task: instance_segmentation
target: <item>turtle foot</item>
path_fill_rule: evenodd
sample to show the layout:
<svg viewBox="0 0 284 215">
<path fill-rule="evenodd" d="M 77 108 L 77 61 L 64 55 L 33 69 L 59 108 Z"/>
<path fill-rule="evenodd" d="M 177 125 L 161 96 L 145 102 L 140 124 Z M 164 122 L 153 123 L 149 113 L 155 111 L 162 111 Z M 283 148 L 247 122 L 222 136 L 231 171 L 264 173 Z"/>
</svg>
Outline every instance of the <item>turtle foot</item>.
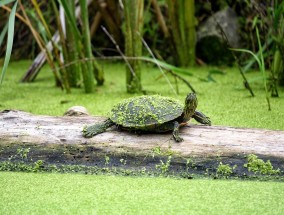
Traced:
<svg viewBox="0 0 284 215">
<path fill-rule="evenodd" d="M 90 138 L 96 135 L 96 133 L 93 128 L 93 126 L 88 127 L 86 126 L 84 127 L 82 133 L 83 131 L 83 136 L 86 138 Z"/>
<path fill-rule="evenodd" d="M 102 129 L 101 126 L 95 125 L 91 126 L 87 127 L 87 126 L 84 127 L 82 133 L 83 131 L 83 136 L 86 138 L 90 138 L 105 131 L 105 129 Z"/>
<path fill-rule="evenodd" d="M 178 142 L 182 142 L 184 139 L 178 136 L 179 137 L 174 137 L 175 141 Z"/>
<path fill-rule="evenodd" d="M 109 119 L 108 119 L 103 122 L 104 123 L 100 123 L 90 126 L 86 126 L 84 127 L 82 133 L 83 131 L 83 136 L 87 138 L 90 138 L 98 134 L 105 132 L 107 128 L 108 128 L 115 124 Z"/>
</svg>

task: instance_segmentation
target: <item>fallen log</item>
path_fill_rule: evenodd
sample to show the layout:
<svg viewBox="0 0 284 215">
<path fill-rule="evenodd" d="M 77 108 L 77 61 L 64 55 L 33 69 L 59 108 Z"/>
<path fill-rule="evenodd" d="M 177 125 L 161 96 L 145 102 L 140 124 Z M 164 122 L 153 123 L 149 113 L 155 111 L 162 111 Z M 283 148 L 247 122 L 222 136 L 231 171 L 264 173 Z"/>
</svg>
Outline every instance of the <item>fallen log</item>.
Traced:
<svg viewBox="0 0 284 215">
<path fill-rule="evenodd" d="M 82 137 L 82 130 L 84 126 L 105 120 L 105 117 L 83 116 L 51 116 L 35 115 L 21 111 L 11 110 L 5 110 L 0 113 L 0 161 L 10 160 L 22 148 L 29 148 L 29 159 L 35 161 L 40 159 L 47 163 L 54 164 L 70 164 L 104 166 L 106 165 L 106 158 L 108 158 L 107 165 L 114 166 L 122 166 L 126 168 L 145 168 L 156 169 L 157 165 L 171 157 L 171 168 L 176 171 L 181 171 L 185 169 L 189 160 L 195 167 L 192 171 L 199 171 L 204 172 L 210 170 L 215 171 L 220 163 L 234 165 L 238 165 L 235 170 L 237 174 L 243 174 L 248 171 L 243 167 L 246 162 L 247 155 L 254 154 L 265 160 L 269 159 L 275 168 L 284 169 L 284 131 L 278 131 L 262 129 L 235 128 L 231 127 L 194 125 L 191 124 L 181 129 L 181 135 L 185 140 L 180 143 L 176 143 L 173 139 L 171 133 L 159 134 L 137 134 L 124 131 L 120 131 L 113 127 L 106 132 L 89 139 Z"/>
</svg>

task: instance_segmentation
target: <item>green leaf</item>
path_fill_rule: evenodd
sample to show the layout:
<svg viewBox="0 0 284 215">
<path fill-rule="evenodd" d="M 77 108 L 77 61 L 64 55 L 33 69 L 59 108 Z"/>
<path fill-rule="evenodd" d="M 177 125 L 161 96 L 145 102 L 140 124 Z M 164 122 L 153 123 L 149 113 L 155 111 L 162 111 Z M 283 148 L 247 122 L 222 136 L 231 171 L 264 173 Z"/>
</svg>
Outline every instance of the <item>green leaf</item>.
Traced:
<svg viewBox="0 0 284 215">
<path fill-rule="evenodd" d="M 245 64 L 246 64 L 243 70 L 245 72 L 247 72 L 252 66 L 255 62 L 255 61 L 254 57 L 250 58 Z M 267 41 L 262 48 L 262 51 L 268 50 L 267 49 L 271 44 L 273 41 L 273 35 L 270 39 L 269 37 Z M 260 53 L 260 49 L 256 54 L 259 59 Z"/>
<path fill-rule="evenodd" d="M 0 3 L 0 7 L 4 6 L 5 5 L 15 1 L 16 0 L 1 0 Z"/>
<path fill-rule="evenodd" d="M 229 48 L 230 50 L 235 51 L 248 53 L 252 55 L 257 62 L 260 69 L 262 68 L 261 63 L 261 62 L 258 56 L 251 51 L 250 50 L 242 49 Z"/>
<path fill-rule="evenodd" d="M 67 21 L 70 22 L 71 25 L 73 29 L 73 32 L 75 36 L 77 39 L 81 39 L 81 35 L 78 29 L 76 24 L 76 20 L 75 17 L 74 17 L 69 9 L 68 5 L 66 0 L 58 0 L 58 1 L 62 6 L 64 9 L 65 14 L 67 17 Z"/>
<path fill-rule="evenodd" d="M 273 25 L 274 29 L 277 30 L 281 21 L 281 16 L 284 12 L 284 2 L 283 2 L 281 3 L 279 4 L 281 5 L 275 5 L 274 12 L 274 18 L 273 22 L 274 20 Z"/>
<path fill-rule="evenodd" d="M 150 62 L 156 64 L 157 64 L 163 68 L 171 70 L 178 73 L 184 74 L 188 76 L 193 76 L 193 74 L 191 73 L 186 69 L 181 68 L 177 67 L 176 67 L 172 65 L 156 59 L 154 59 L 147 57 L 138 57 L 138 59 Z"/>
<path fill-rule="evenodd" d="M 220 75 L 224 75 L 225 73 L 223 71 L 215 69 L 216 70 L 210 70 L 208 73 L 207 78 L 208 82 L 216 82 L 216 81 L 213 77 L 212 75 L 219 74 Z"/>
<path fill-rule="evenodd" d="M 7 32 L 8 28 L 8 24 L 7 22 L 3 29 L 0 35 L 0 48 L 2 44 L 5 36 Z"/>
<path fill-rule="evenodd" d="M 5 58 L 4 62 L 4 66 L 3 66 L 1 74 L 0 83 L 1 84 L 3 80 L 5 74 L 9 63 L 12 49 L 14 36 L 14 31 L 15 17 L 17 5 L 18 1 L 16 1 L 12 9 L 9 17 L 8 26 L 8 33 L 7 46 Z"/>
<path fill-rule="evenodd" d="M 254 29 L 259 21 L 259 17 L 257 16 L 255 16 L 253 20 L 252 28 Z"/>
</svg>

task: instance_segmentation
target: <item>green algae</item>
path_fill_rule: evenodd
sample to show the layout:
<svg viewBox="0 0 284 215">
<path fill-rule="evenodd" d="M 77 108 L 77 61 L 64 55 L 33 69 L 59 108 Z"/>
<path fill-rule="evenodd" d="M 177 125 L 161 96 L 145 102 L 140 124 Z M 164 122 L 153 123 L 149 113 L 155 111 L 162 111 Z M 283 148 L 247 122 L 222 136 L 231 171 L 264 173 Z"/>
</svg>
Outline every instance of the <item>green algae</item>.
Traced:
<svg viewBox="0 0 284 215">
<path fill-rule="evenodd" d="M 261 175 L 251 176 L 254 181 L 226 180 L 213 180 L 215 172 L 204 179 L 187 180 L 178 178 L 173 180 L 168 174 L 148 175 L 146 170 L 142 168 L 137 172 L 115 168 L 113 169 L 107 166 L 101 168 L 73 165 L 63 165 L 60 171 L 57 166 L 48 164 L 43 160 L 34 160 L 31 165 L 10 163 L 1 166 L 7 170 L 14 171 L 41 172 L 42 174 L 6 172 L 0 172 L 0 198 L 0 214 L 29 214 L 33 213 L 44 214 L 70 214 L 113 214 L 117 213 L 128 214 L 195 214 L 199 213 L 206 214 L 282 214 L 284 209 L 282 204 L 283 194 L 283 184 L 275 181 L 284 181 L 283 176 L 272 175 L 266 176 Z M 73 93 L 68 95 L 56 88 L 49 68 L 45 66 L 34 83 L 22 84 L 17 83 L 31 62 L 11 62 L 3 84 L 0 88 L 0 109 L 19 109 L 37 114 L 52 115 L 62 115 L 70 106 L 79 105 L 85 106 L 91 114 L 107 116 L 107 112 L 117 103 L 123 99 L 134 96 L 125 93 L 125 64 L 105 64 L 106 78 L 106 85 L 98 88 L 96 93 L 88 95 L 84 94 L 81 89 L 73 89 Z M 265 98 L 261 84 L 253 83 L 252 86 L 257 96 L 253 98 L 249 97 L 248 92 L 242 87 L 242 80 L 237 70 L 233 68 L 225 68 L 226 75 L 214 77 L 217 82 L 202 82 L 197 79 L 190 79 L 191 83 L 195 86 L 198 92 L 199 104 L 198 108 L 210 116 L 214 125 L 221 125 L 245 127 L 252 127 L 283 130 L 284 107 L 283 88 L 279 88 L 280 98 L 271 99 L 272 111 L 267 111 Z M 155 78 L 159 76 L 159 71 L 150 67 L 144 72 L 142 80 L 144 88 L 151 93 L 174 97 L 182 102 L 189 89 L 180 83 L 179 87 L 180 95 L 176 97 L 170 90 L 164 80 L 156 81 Z M 206 78 L 209 68 L 192 68 L 194 75 Z M 220 173 L 229 174 L 229 178 L 234 178 L 227 166 L 222 166 Z M 159 163 L 165 166 L 156 166 L 162 170 L 167 170 L 166 158 Z M 198 178 L 198 176 L 187 174 L 181 174 L 181 178 Z M 49 174 L 45 172 L 80 173 L 82 174 Z M 19 156 L 25 158 L 25 150 L 19 150 Z M 124 161 L 120 163 L 127 165 L 129 161 L 123 157 Z M 248 77 L 253 77 L 256 73 L 249 73 Z M 258 180 L 269 180 L 269 182 L 258 182 Z M 116 82 L 112 81 L 113 76 L 117 77 Z M 123 175 L 133 177 L 119 177 Z M 193 171 L 194 167 L 187 170 Z M 159 153 L 159 149 L 153 149 Z"/>
<path fill-rule="evenodd" d="M 196 179 L 196 180 L 166 178 L 136 177 L 106 176 L 104 175 L 98 176 L 78 174 L 43 174 L 7 172 L 1 172 L 0 177 L 0 195 L 1 199 L 0 204 L 0 214 L 102 214 L 216 214 L 282 214 L 284 209 L 283 200 L 284 183 L 260 182 L 255 181 L 213 180 Z"/>
<path fill-rule="evenodd" d="M 106 81 L 104 86 L 97 87 L 96 92 L 92 94 L 84 94 L 83 89 L 72 89 L 72 94 L 67 94 L 56 87 L 52 73 L 48 66 L 43 67 L 35 82 L 31 83 L 20 84 L 19 81 L 21 77 L 31 64 L 31 61 L 21 61 L 19 62 L 11 62 L 6 75 L 4 81 L 0 87 L 0 110 L 7 109 L 16 109 L 43 115 L 62 115 L 70 106 L 80 105 L 84 106 L 93 115 L 100 115 L 107 116 L 113 106 L 123 100 L 137 95 L 127 94 L 125 84 L 125 64 L 110 64 L 104 61 L 102 64 L 105 70 Z M 271 98 L 271 103 L 272 111 L 267 111 L 267 107 L 262 82 L 255 81 L 250 84 L 253 89 L 256 96 L 252 98 L 242 84 L 242 79 L 237 68 L 222 68 L 224 75 L 214 75 L 215 82 L 199 81 L 207 78 L 208 72 L 216 67 L 194 67 L 188 69 L 195 75 L 191 77 L 185 76 L 196 89 L 199 102 L 198 107 L 203 112 L 210 117 L 213 125 L 221 125 L 241 127 L 275 129 L 284 130 L 284 124 L 283 120 L 278 120 L 284 118 L 284 88 L 279 88 L 279 98 Z M 158 69 L 144 65 L 143 67 L 142 84 L 145 91 L 149 94 L 157 94 L 177 99 L 183 102 L 185 97 L 190 91 L 183 83 L 178 81 L 179 95 L 175 95 L 167 84 L 166 80 L 162 79 L 156 80 L 160 73 Z M 253 80 L 255 76 L 259 76 L 259 72 L 251 72 L 246 75 L 249 80 Z M 175 84 L 174 78 L 169 77 L 170 81 Z M 113 77 L 116 77 L 114 82 Z"/>
</svg>

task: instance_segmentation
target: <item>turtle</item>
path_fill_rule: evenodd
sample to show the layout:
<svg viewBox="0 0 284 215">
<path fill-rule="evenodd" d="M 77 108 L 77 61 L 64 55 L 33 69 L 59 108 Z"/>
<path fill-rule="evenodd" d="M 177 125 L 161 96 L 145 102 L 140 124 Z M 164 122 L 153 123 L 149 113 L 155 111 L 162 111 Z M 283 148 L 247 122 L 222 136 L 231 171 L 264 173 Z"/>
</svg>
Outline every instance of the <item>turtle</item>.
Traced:
<svg viewBox="0 0 284 215">
<path fill-rule="evenodd" d="M 113 107 L 110 113 L 110 117 L 103 122 L 89 126 L 85 126 L 83 130 L 83 137 L 89 138 L 106 131 L 106 129 L 114 125 L 120 128 L 132 131 L 161 133 L 163 132 L 172 131 L 173 137 L 176 142 L 180 142 L 184 140 L 179 135 L 179 128 L 187 124 L 187 123 L 192 117 L 199 123 L 207 125 L 211 125 L 210 118 L 205 115 L 201 112 L 196 110 L 197 104 L 197 98 L 195 93 L 189 93 L 186 97 L 184 106 L 179 101 L 172 98 L 158 95 L 146 95 L 129 98 L 122 101 Z"/>
</svg>

